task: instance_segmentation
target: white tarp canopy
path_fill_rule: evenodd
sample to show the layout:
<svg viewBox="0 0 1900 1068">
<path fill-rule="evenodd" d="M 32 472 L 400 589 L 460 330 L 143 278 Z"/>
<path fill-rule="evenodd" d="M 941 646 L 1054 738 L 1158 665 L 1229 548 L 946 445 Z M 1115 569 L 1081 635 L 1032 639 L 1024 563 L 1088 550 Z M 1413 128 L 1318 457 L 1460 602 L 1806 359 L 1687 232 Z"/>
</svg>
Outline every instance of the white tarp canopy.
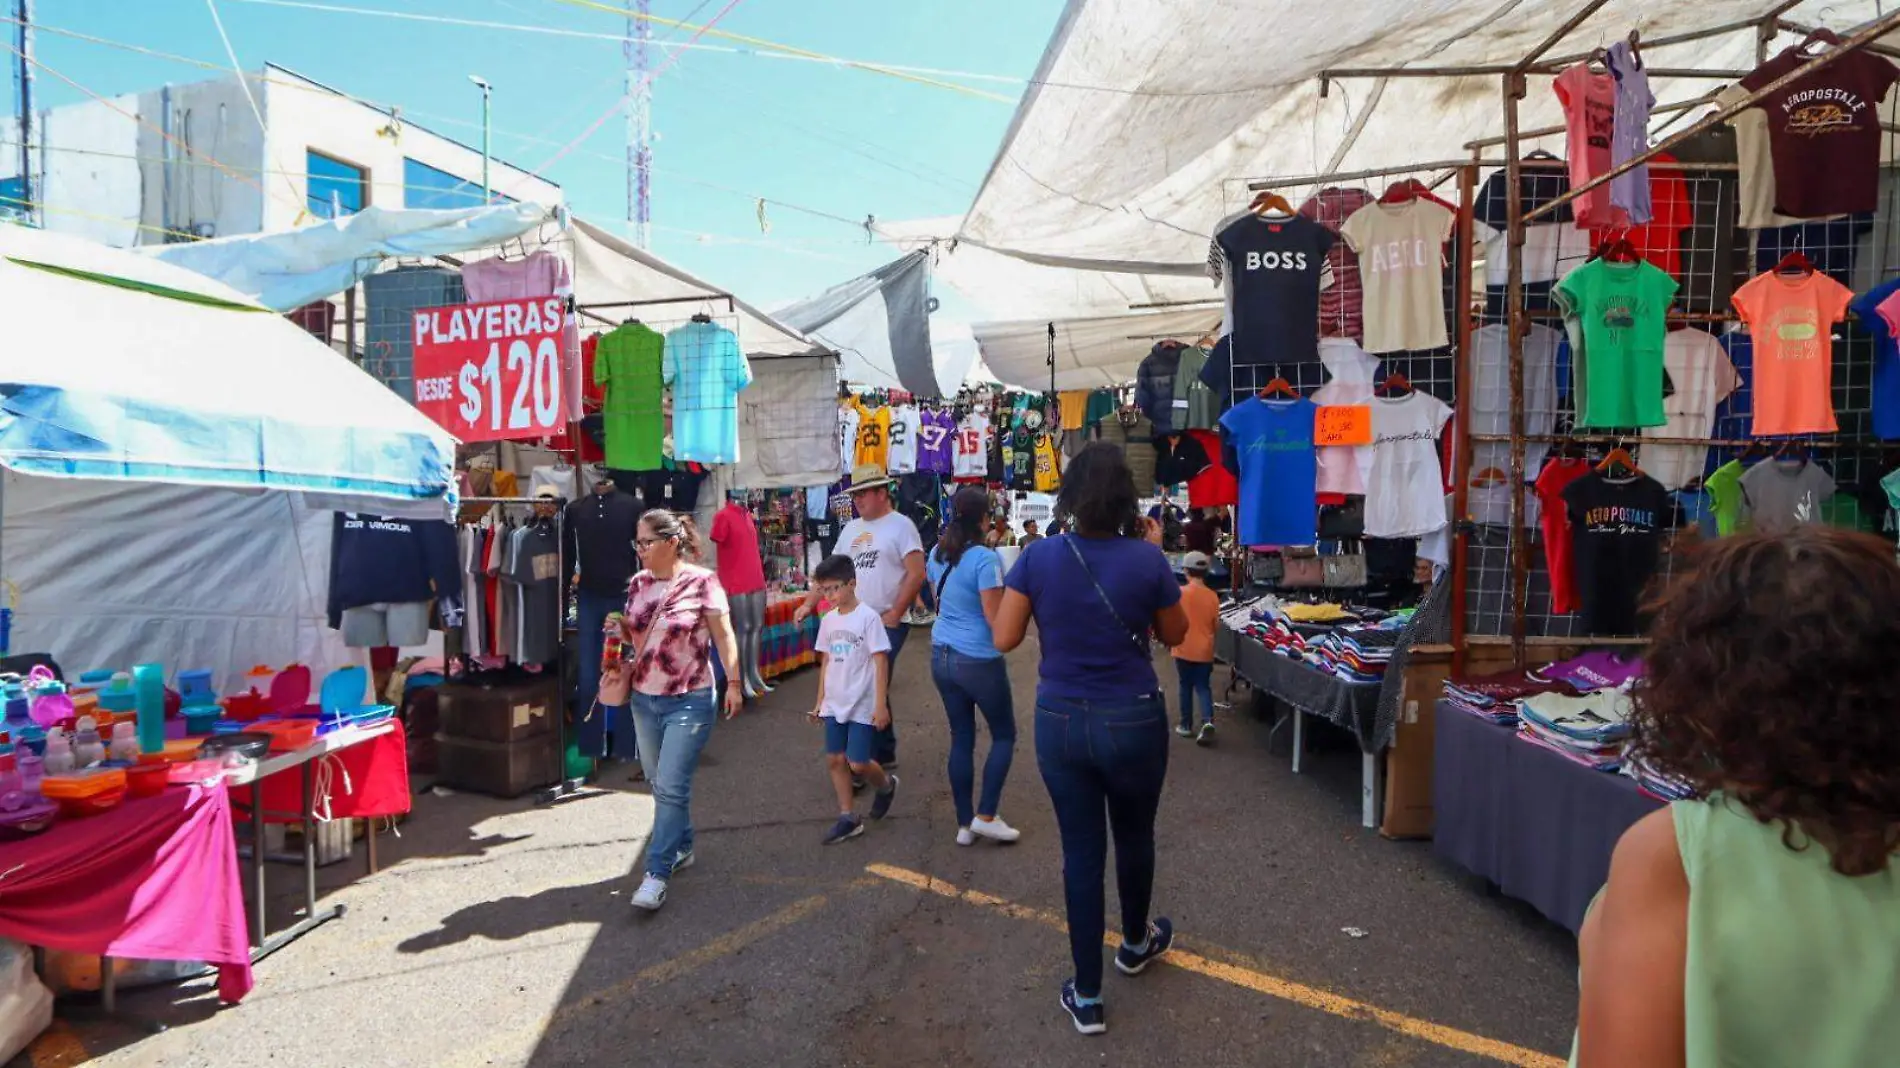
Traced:
<svg viewBox="0 0 1900 1068">
<path fill-rule="evenodd" d="M 998 319 L 1087 320 L 1126 312 L 1130 304 L 1206 300 L 1219 295 L 1203 274 L 1208 241 L 1218 221 L 1249 203 L 1248 181 L 1468 159 L 1467 142 L 1503 134 L 1501 75 L 1337 79 L 1321 98 L 1319 73 L 1326 69 L 1508 65 L 1519 61 L 1585 6 L 1586 0 L 1424 0 L 1408 4 L 1315 4 L 1307 0 L 1239 0 L 1196 7 L 1189 18 L 1172 0 L 1071 0 L 981 189 L 961 224 L 950 229 L 928 220 L 886 228 L 903 248 L 929 237 L 958 239 L 938 260 L 939 276 Z M 1733 30 L 1693 42 L 1643 46 L 1644 61 L 1653 67 L 1748 70 L 1756 66 L 1756 22 L 1787 5 L 1776 0 L 1609 0 L 1544 57 L 1576 56 L 1639 29 L 1645 42 L 1730 25 Z M 1884 11 L 1874 0 L 1807 0 L 1782 13 L 1783 19 L 1847 32 Z M 1520 118 L 1526 131 L 1563 123 L 1549 75 L 1531 75 Z M 1698 98 L 1723 84 L 1718 80 L 1654 77 L 1650 85 L 1660 105 Z M 1093 348 L 1082 358 L 1104 364 L 1127 363 L 1127 348 Z M 1005 379 L 1008 360 L 985 347 L 984 356 Z M 1562 153 L 1561 136 L 1534 143 Z M 1776 51 L 1800 39 L 1783 33 Z"/>
<path fill-rule="evenodd" d="M 453 439 L 389 390 L 293 324 L 231 289 L 179 267 L 68 237 L 0 224 L 0 466 L 5 466 L 0 574 L 16 598 L 13 649 L 51 652 L 69 667 L 126 666 L 137 660 L 162 659 L 168 667 L 213 668 L 221 685 L 252 664 L 298 661 L 325 668 L 351 661 L 324 621 L 332 508 L 447 519 L 452 492 Z"/>
</svg>

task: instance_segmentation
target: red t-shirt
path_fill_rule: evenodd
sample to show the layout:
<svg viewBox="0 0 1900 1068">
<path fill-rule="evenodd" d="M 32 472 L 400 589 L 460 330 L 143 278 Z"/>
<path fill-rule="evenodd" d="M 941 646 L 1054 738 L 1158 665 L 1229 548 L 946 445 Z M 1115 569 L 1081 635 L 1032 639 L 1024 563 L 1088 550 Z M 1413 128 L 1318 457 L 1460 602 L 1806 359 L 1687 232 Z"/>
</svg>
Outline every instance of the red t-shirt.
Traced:
<svg viewBox="0 0 1900 1068">
<path fill-rule="evenodd" d="M 710 534 L 711 539 L 717 547 L 717 578 L 728 596 L 737 596 L 763 590 L 766 586 L 756 525 L 748 511 L 736 503 L 729 503 L 716 514 Z"/>
<path fill-rule="evenodd" d="M 1767 118 L 1775 182 L 1775 211 L 1797 219 L 1875 211 L 1879 205 L 1879 171 L 1883 136 L 1880 103 L 1899 74 L 1889 59 L 1863 51 L 1847 55 L 1777 91 L 1759 104 Z M 1739 83 L 1743 89 L 1756 90 L 1793 71 L 1807 59 L 1796 45 L 1766 62 Z"/>
<path fill-rule="evenodd" d="M 1578 611 L 1581 605 L 1576 588 L 1572 558 L 1572 540 L 1568 512 L 1563 494 L 1566 487 L 1593 470 L 1586 460 L 1555 458 L 1547 463 L 1533 485 L 1541 504 L 1541 529 L 1552 595 L 1552 611 L 1560 615 Z"/>
<path fill-rule="evenodd" d="M 1604 240 L 1619 235 L 1627 237 L 1640 257 L 1681 281 L 1682 232 L 1693 225 L 1693 212 L 1688 189 L 1675 158 L 1666 153 L 1661 153 L 1653 158 L 1648 168 L 1653 217 L 1651 222 L 1643 225 L 1619 228 L 1592 228 L 1590 237 L 1593 245 L 1600 245 Z"/>
<path fill-rule="evenodd" d="M 1236 476 L 1228 470 L 1222 460 L 1221 440 L 1214 431 L 1199 429 L 1192 429 L 1185 432 L 1204 449 L 1211 463 L 1202 473 L 1188 481 L 1187 485 L 1190 508 L 1205 508 L 1230 506 L 1238 504 L 1238 486 Z"/>
</svg>

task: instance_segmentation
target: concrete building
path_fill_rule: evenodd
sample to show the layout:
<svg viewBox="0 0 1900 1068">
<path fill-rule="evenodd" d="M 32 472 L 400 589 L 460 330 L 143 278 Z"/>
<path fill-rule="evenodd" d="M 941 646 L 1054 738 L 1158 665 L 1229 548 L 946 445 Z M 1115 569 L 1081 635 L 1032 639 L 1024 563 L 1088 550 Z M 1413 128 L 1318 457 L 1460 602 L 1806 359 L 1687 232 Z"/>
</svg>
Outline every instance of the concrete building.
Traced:
<svg viewBox="0 0 1900 1068">
<path fill-rule="evenodd" d="M 244 74 L 263 117 L 262 129 L 236 75 L 44 110 L 36 118 L 32 159 L 39 223 L 50 230 L 75 234 L 120 247 L 288 229 L 367 207 L 458 208 L 481 204 L 481 152 L 281 67 L 266 65 L 261 72 Z M 499 160 L 490 159 L 491 186 L 495 197 L 560 205 L 561 187 Z M 17 119 L 7 115 L 0 127 L 0 212 L 20 198 Z"/>
</svg>

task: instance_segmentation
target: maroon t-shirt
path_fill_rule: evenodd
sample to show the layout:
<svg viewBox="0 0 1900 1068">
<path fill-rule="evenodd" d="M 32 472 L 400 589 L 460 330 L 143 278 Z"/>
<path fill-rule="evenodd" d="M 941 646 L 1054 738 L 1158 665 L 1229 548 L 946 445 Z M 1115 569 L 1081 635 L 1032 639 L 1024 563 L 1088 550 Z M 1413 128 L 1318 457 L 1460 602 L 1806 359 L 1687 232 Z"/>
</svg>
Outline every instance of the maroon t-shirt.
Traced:
<svg viewBox="0 0 1900 1068">
<path fill-rule="evenodd" d="M 1879 103 L 1898 75 L 1888 59 L 1862 51 L 1842 57 L 1764 98 L 1759 104 L 1767 115 L 1776 184 L 1775 211 L 1793 218 L 1808 218 L 1873 211 L 1878 207 L 1878 174 L 1882 136 Z M 1742 88 L 1754 90 L 1773 82 L 1807 61 L 1796 46 L 1766 62 L 1741 81 Z"/>
</svg>

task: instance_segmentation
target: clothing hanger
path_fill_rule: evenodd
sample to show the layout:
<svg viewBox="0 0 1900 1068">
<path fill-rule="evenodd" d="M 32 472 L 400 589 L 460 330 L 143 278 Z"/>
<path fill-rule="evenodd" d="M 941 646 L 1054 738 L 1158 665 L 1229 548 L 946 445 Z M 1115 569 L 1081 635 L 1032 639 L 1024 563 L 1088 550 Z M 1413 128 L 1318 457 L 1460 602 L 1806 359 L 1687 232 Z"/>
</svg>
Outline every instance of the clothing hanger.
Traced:
<svg viewBox="0 0 1900 1068">
<path fill-rule="evenodd" d="M 711 323 L 713 320 L 710 313 L 711 305 L 709 301 L 702 305 L 702 310 L 694 314 L 691 318 L 692 321 L 698 323 Z"/>
<path fill-rule="evenodd" d="M 1592 259 L 1601 259 L 1613 263 L 1636 263 L 1642 259 L 1626 234 L 1620 233 L 1601 242 L 1591 256 Z"/>
<path fill-rule="evenodd" d="M 1842 40 L 1836 33 L 1824 27 L 1816 29 L 1807 35 L 1796 47 L 1800 55 L 1812 57 L 1823 53 L 1821 49 L 1810 50 L 1811 46 L 1818 44 L 1824 44 L 1836 48 L 1842 47 Z"/>
<path fill-rule="evenodd" d="M 1621 467 L 1633 475 L 1639 475 L 1644 474 L 1637 465 L 1629 452 L 1619 445 L 1612 448 L 1596 466 L 1596 470 L 1600 473 L 1608 474 L 1613 467 Z"/>
<path fill-rule="evenodd" d="M 1803 276 L 1811 276 L 1816 272 L 1816 268 L 1804 253 L 1797 249 L 1786 254 L 1775 266 L 1774 273 L 1781 274 L 1792 272 L 1797 272 Z"/>
<path fill-rule="evenodd" d="M 1418 199 L 1418 189 L 1417 184 L 1409 180 L 1401 180 L 1390 185 L 1387 189 L 1379 198 L 1378 203 L 1392 205 L 1409 203 Z"/>
<path fill-rule="evenodd" d="M 1248 210 L 1258 216 L 1273 214 L 1284 216 L 1294 216 L 1296 213 L 1284 196 L 1272 191 L 1264 191 L 1255 197 Z"/>
<path fill-rule="evenodd" d="M 1414 387 L 1404 375 L 1395 371 L 1388 376 L 1377 388 L 1375 392 L 1382 396 L 1398 396 L 1409 395 L 1415 392 Z"/>
<path fill-rule="evenodd" d="M 1277 376 L 1263 387 L 1256 396 L 1264 401 L 1271 396 L 1282 395 L 1298 399 L 1299 394 L 1287 379 Z"/>
</svg>

